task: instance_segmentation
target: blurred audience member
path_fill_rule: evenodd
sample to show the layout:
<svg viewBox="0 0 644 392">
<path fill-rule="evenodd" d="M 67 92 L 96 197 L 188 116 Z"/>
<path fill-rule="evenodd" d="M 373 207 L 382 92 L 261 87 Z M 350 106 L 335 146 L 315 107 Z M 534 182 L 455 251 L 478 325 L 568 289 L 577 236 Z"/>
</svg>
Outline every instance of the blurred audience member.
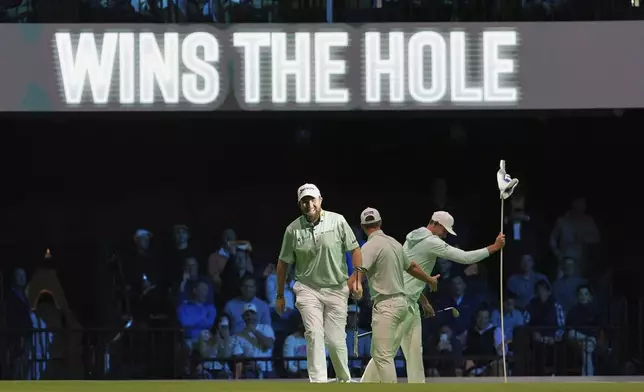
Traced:
<svg viewBox="0 0 644 392">
<path fill-rule="evenodd" d="M 507 262 L 507 271 L 512 274 L 524 272 L 521 266 L 521 260 L 524 255 L 528 255 L 538 256 L 539 230 L 537 226 L 536 218 L 526 210 L 526 198 L 524 193 L 519 189 L 514 193 L 510 199 L 510 209 L 504 219 L 506 239 L 506 244 L 504 248 L 505 255 Z M 532 291 L 532 285 L 529 290 Z"/>
<path fill-rule="evenodd" d="M 248 241 L 238 241 L 236 234 L 232 229 L 226 229 L 222 234 L 222 243 L 220 248 L 209 256 L 208 261 L 208 274 L 210 275 L 217 290 L 221 290 L 222 278 L 222 274 L 229 261 L 236 254 L 238 247 L 249 252 L 253 249 Z M 251 275 L 255 272 L 252 261 L 249 257 L 246 264 L 246 272 Z"/>
<path fill-rule="evenodd" d="M 448 325 L 443 325 L 439 330 L 439 334 L 437 338 L 429 339 L 427 354 L 435 358 L 427 362 L 427 376 L 432 377 L 459 377 L 463 375 L 463 357 L 462 346 L 459 340 L 454 335 L 451 329 Z"/>
<path fill-rule="evenodd" d="M 593 218 L 586 213 L 586 199 L 583 197 L 577 197 L 572 201 L 570 209 L 562 216 L 558 218 L 552 231 L 550 237 L 550 246 L 552 251 L 560 263 L 567 257 L 573 258 L 577 263 L 578 272 L 583 276 L 587 276 L 589 268 L 590 247 L 600 242 L 600 235 L 599 230 Z"/>
<path fill-rule="evenodd" d="M 177 316 L 180 324 L 184 331 L 187 346 L 192 349 L 199 338 L 202 330 L 211 330 L 214 323 L 217 312 L 215 308 L 212 304 L 207 303 L 208 297 L 208 286 L 206 282 L 198 281 L 192 285 L 193 295 L 192 300 L 180 304 L 177 309 Z"/>
<path fill-rule="evenodd" d="M 450 284 L 450 291 L 449 295 L 439 298 L 437 301 L 438 308 L 455 307 L 460 313 L 460 317 L 454 319 L 449 312 L 442 312 L 438 318 L 441 324 L 447 324 L 463 345 L 466 341 L 467 331 L 470 326 L 470 323 L 475 314 L 476 310 L 482 301 L 478 298 L 468 293 L 465 281 L 462 275 L 453 275 Z"/>
<path fill-rule="evenodd" d="M 242 362 L 235 363 L 234 359 L 243 355 L 243 350 L 238 339 L 230 334 L 230 318 L 225 314 L 221 314 L 214 324 L 212 331 L 206 330 L 201 331 L 198 349 L 203 361 L 203 368 L 207 370 L 214 379 L 229 379 L 233 378 L 238 379 L 241 377 L 242 367 Z M 234 364 L 235 374 L 231 369 L 231 364 Z"/>
<path fill-rule="evenodd" d="M 231 318 L 231 333 L 236 334 L 243 330 L 248 326 L 243 317 L 243 314 L 248 304 L 253 304 L 259 325 L 271 325 L 271 319 L 269 307 L 266 302 L 256 297 L 256 283 L 254 278 L 249 275 L 245 275 L 241 281 L 240 288 L 241 295 L 228 301 L 223 309 Z"/>
<path fill-rule="evenodd" d="M 566 326 L 571 328 L 568 333 L 567 339 L 571 346 L 580 354 L 582 367 L 581 376 L 594 376 L 593 354 L 596 347 L 600 324 L 600 313 L 593 299 L 589 285 L 580 285 L 577 289 L 577 295 L 578 303 L 572 306 L 566 317 Z"/>
<path fill-rule="evenodd" d="M 40 380 L 45 373 L 47 366 L 47 364 L 51 357 L 49 350 L 53 342 L 53 333 L 45 331 L 48 327 L 44 320 L 39 317 L 35 312 L 30 312 L 30 316 L 32 323 L 31 327 L 36 330 L 42 330 L 40 331 L 35 331 L 31 336 L 31 342 L 28 356 L 29 364 L 29 369 L 27 375 L 27 380 Z"/>
<path fill-rule="evenodd" d="M 286 372 L 288 378 L 308 378 L 306 355 L 306 340 L 304 335 L 305 329 L 301 318 L 299 318 L 296 331 L 289 335 L 285 340 L 283 348 L 283 358 L 300 358 L 300 360 L 294 360 L 284 361 L 284 365 Z"/>
<path fill-rule="evenodd" d="M 525 309 L 526 307 L 535 296 L 535 284 L 539 281 L 544 281 L 549 283 L 548 278 L 544 275 L 534 270 L 534 259 L 532 255 L 527 254 L 522 256 L 521 261 L 521 272 L 513 275 L 508 279 L 507 286 L 508 290 L 516 294 L 516 305 L 521 309 Z"/>
<path fill-rule="evenodd" d="M 504 341 L 508 342 L 512 341 L 515 328 L 523 326 L 525 322 L 524 315 L 520 311 L 516 309 L 516 295 L 511 292 L 506 292 L 504 295 L 503 311 L 504 311 L 503 319 L 504 327 Z M 501 316 L 500 311 L 496 309 L 492 311 L 491 320 L 492 324 L 500 328 L 501 326 Z"/>
<path fill-rule="evenodd" d="M 551 288 L 549 283 L 544 280 L 540 280 L 535 285 L 535 297 L 531 300 L 526 309 L 525 316 L 525 324 L 535 328 L 532 337 L 532 350 L 536 364 L 536 372 L 538 376 L 546 375 L 545 370 L 548 365 L 554 361 L 554 345 L 562 340 L 565 324 L 565 314 L 562 306 L 557 302 L 551 294 Z"/>
<path fill-rule="evenodd" d="M 25 271 L 19 267 L 13 270 L 9 293 L 8 294 L 5 302 L 7 316 L 6 323 L 7 327 L 13 331 L 8 337 L 7 341 L 9 345 L 9 349 L 7 353 L 9 362 L 12 367 L 12 378 L 17 379 L 21 379 L 25 369 L 31 335 L 28 331 L 32 328 L 31 306 L 25 294 L 25 290 L 27 282 L 27 276 Z"/>
<path fill-rule="evenodd" d="M 253 275 L 248 273 L 248 265 L 250 262 L 250 255 L 247 248 L 242 246 L 236 249 L 235 254 L 231 256 L 220 276 L 222 281 L 220 286 L 221 288 L 222 299 L 229 299 L 239 295 L 242 281 L 246 275 Z"/>
<path fill-rule="evenodd" d="M 258 379 L 274 378 L 275 374 L 273 370 L 273 365 L 271 360 L 275 338 L 274 331 L 269 323 L 263 324 L 258 316 L 258 308 L 253 302 L 244 304 L 242 316 L 245 326 L 237 335 L 242 348 L 244 357 L 254 359 L 243 364 L 243 378 Z"/>
<path fill-rule="evenodd" d="M 198 281 L 204 282 L 208 287 L 208 294 L 206 303 L 210 304 L 214 304 L 214 289 L 212 283 L 206 279 L 200 279 L 199 272 L 199 266 L 196 258 L 190 256 L 184 259 L 183 274 L 177 291 L 179 304 L 186 301 L 190 300 L 192 297 L 191 287 Z"/>
<path fill-rule="evenodd" d="M 579 286 L 587 284 L 587 280 L 578 275 L 575 260 L 569 257 L 565 257 L 561 264 L 562 270 L 562 276 L 556 280 L 554 282 L 552 286 L 553 291 L 553 295 L 557 302 L 560 303 L 566 312 L 570 310 L 577 302 L 578 298 L 577 290 Z"/>
<path fill-rule="evenodd" d="M 482 359 L 466 360 L 465 365 L 465 374 L 472 376 L 480 376 L 484 375 L 497 377 L 503 374 L 502 365 L 502 360 L 498 359 L 506 348 L 501 329 L 494 326 L 490 321 L 490 312 L 486 307 L 477 310 L 474 325 L 468 330 L 464 354 L 470 356 L 480 357 Z"/>
</svg>

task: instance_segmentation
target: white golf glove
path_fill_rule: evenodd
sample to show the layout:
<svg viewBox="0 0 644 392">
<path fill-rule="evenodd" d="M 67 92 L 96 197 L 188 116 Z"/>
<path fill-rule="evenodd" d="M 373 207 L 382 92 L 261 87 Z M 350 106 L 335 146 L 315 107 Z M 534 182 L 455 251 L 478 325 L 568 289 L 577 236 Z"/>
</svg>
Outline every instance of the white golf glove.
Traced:
<svg viewBox="0 0 644 392">
<path fill-rule="evenodd" d="M 518 178 L 511 178 L 506 172 L 505 165 L 505 161 L 501 159 L 500 164 L 500 168 L 497 173 L 497 180 L 500 192 L 500 197 L 504 200 L 510 197 L 515 189 L 519 182 Z"/>
</svg>

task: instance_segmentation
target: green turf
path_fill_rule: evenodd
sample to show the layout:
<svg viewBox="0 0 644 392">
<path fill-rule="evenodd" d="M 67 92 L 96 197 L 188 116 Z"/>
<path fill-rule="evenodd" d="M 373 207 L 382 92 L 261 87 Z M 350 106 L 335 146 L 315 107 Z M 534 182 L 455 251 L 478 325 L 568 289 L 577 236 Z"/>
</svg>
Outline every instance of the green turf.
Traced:
<svg viewBox="0 0 644 392">
<path fill-rule="evenodd" d="M 328 390 L 332 388 L 342 389 L 353 392 L 378 392 L 382 391 L 411 392 L 427 392 L 439 386 L 441 392 L 497 392 L 501 391 L 524 392 L 596 392 L 612 390 L 611 392 L 643 392 L 643 384 L 635 383 L 605 383 L 601 382 L 589 383 L 513 383 L 509 384 L 487 383 L 442 383 L 438 385 L 426 384 L 340 384 L 336 383 L 326 384 L 313 384 L 294 382 L 263 382 L 259 381 L 219 382 L 215 383 L 207 381 L 107 381 L 103 382 L 93 381 L 64 381 L 12 382 L 0 382 L 0 391 L 5 392 L 178 392 L 285 392 L 306 390 L 307 392 Z"/>
</svg>

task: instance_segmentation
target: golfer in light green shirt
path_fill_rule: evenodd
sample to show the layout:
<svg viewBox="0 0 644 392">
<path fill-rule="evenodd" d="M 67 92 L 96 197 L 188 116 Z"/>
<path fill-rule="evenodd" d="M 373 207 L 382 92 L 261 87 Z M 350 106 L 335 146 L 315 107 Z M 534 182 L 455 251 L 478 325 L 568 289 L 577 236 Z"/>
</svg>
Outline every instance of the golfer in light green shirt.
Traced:
<svg viewBox="0 0 644 392">
<path fill-rule="evenodd" d="M 382 219 L 379 212 L 372 208 L 367 208 L 362 212 L 360 220 L 362 228 L 368 236 L 368 241 L 362 246 L 363 258 L 362 272 L 367 276 L 373 304 L 371 358 L 364 372 L 361 382 L 397 383 L 397 378 L 394 360 L 401 344 L 402 336 L 409 328 L 412 320 L 408 316 L 412 311 L 412 305 L 407 300 L 404 284 L 406 274 L 436 289 L 438 276 L 431 277 L 420 269 L 416 263 L 408 259 L 403 250 L 403 246 L 393 238 L 385 234 L 381 229 Z"/>
<path fill-rule="evenodd" d="M 307 343 L 307 368 L 310 381 L 316 383 L 328 382 L 325 349 L 325 342 L 337 377 L 340 382 L 349 382 L 351 378 L 348 365 L 348 354 L 345 329 L 347 321 L 348 303 L 350 292 L 357 298 L 362 297 L 362 289 L 357 269 L 349 281 L 345 255 L 347 251 L 351 252 L 354 267 L 360 267 L 362 263 L 360 247 L 351 228 L 342 215 L 322 210 L 322 198 L 319 190 L 314 184 L 304 184 L 298 190 L 298 202 L 302 215 L 294 221 L 286 228 L 279 257 L 277 269 L 277 295 L 275 307 L 279 315 L 284 311 L 284 292 L 286 273 L 289 265 L 294 265 L 296 283 L 293 288 L 296 298 L 296 307 L 300 311 L 305 329 L 305 336 Z"/>
<path fill-rule="evenodd" d="M 493 244 L 484 248 L 471 251 L 465 251 L 448 245 L 444 240 L 448 234 L 457 235 L 453 229 L 454 219 L 448 212 L 438 211 L 433 214 L 427 227 L 421 227 L 409 233 L 403 246 L 404 251 L 408 258 L 415 261 L 424 272 L 431 273 L 438 257 L 462 264 L 474 264 L 488 257 L 502 248 L 506 242 L 504 234 L 499 234 Z M 425 383 L 425 376 L 422 355 L 422 331 L 421 320 L 418 307 L 414 306 L 414 312 L 410 314 L 412 324 L 409 331 L 401 332 L 402 336 L 401 346 L 406 362 L 408 383 Z M 409 276 L 405 276 L 405 291 L 409 302 L 415 305 L 419 299 L 424 309 L 431 308 L 428 301 L 422 294 L 426 284 Z"/>
</svg>

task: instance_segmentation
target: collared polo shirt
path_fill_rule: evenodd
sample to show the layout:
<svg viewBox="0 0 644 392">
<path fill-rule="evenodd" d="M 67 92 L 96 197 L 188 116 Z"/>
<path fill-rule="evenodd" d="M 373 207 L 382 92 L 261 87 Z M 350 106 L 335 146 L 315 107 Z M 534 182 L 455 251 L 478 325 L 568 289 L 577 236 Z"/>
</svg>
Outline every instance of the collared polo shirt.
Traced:
<svg viewBox="0 0 644 392">
<path fill-rule="evenodd" d="M 306 285 L 318 288 L 333 288 L 342 286 L 348 279 L 348 274 L 345 253 L 354 250 L 359 247 L 357 240 L 350 226 L 342 215 L 328 211 L 323 211 L 317 224 L 312 225 L 305 217 L 301 216 L 295 220 L 286 228 L 279 257 L 282 262 L 295 265 L 294 275 L 296 280 Z"/>
<path fill-rule="evenodd" d="M 363 259 L 362 265 L 367 271 L 367 276 L 371 295 L 374 304 L 384 297 L 405 293 L 404 286 L 404 275 L 406 270 L 410 268 L 411 262 L 404 253 L 402 245 L 395 239 L 385 234 L 381 229 L 370 234 L 367 241 L 362 248 Z"/>
</svg>

